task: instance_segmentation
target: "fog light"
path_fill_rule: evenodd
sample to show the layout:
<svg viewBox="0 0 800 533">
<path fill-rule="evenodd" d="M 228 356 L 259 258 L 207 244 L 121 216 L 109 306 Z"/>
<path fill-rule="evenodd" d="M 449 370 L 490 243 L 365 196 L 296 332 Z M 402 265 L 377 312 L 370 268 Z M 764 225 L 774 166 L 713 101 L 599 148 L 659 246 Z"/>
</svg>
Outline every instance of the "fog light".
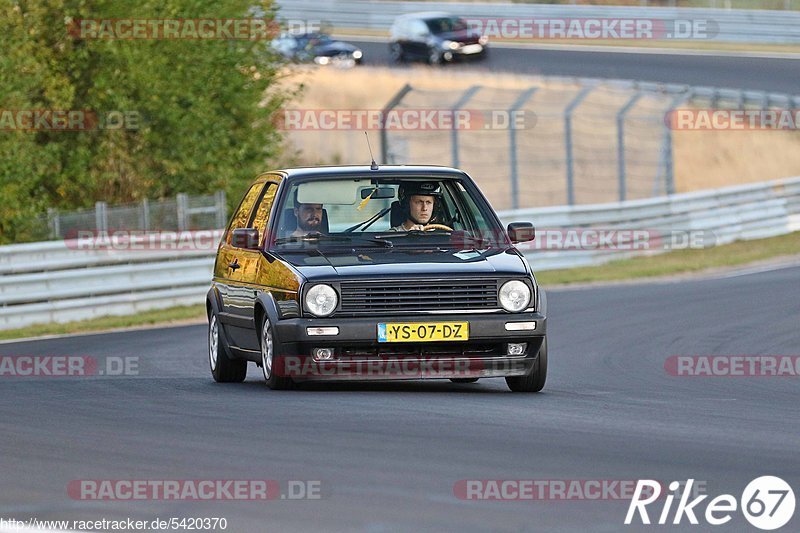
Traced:
<svg viewBox="0 0 800 533">
<path fill-rule="evenodd" d="M 307 336 L 320 336 L 339 335 L 339 327 L 307 327 Z"/>
<path fill-rule="evenodd" d="M 505 323 L 505 331 L 528 331 L 536 329 L 536 322 L 535 321 L 531 322 L 509 322 Z"/>
<path fill-rule="evenodd" d="M 312 356 L 315 361 L 319 361 L 332 360 L 334 355 L 334 350 L 331 348 L 314 348 L 312 352 Z"/>
<path fill-rule="evenodd" d="M 527 343 L 508 343 L 507 350 L 507 354 L 511 356 L 515 356 L 524 355 L 525 351 L 527 347 Z"/>
</svg>

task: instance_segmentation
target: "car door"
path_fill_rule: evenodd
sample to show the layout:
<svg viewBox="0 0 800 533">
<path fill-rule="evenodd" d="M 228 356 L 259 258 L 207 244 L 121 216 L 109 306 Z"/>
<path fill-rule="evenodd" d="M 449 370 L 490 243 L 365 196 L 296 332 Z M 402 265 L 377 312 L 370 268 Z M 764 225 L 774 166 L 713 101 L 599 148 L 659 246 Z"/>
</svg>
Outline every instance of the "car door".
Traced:
<svg viewBox="0 0 800 533">
<path fill-rule="evenodd" d="M 233 230 L 248 227 L 255 205 L 261 194 L 265 184 L 262 180 L 252 185 L 245 194 L 233 216 L 218 250 L 214 274 L 215 285 L 220 294 L 221 306 L 220 321 L 224 326 L 229 338 L 234 346 L 240 346 L 240 342 L 246 337 L 242 332 L 247 330 L 246 313 L 241 309 L 245 304 L 241 288 L 244 253 L 243 249 L 237 247 L 232 241 Z"/>
<path fill-rule="evenodd" d="M 277 188 L 277 183 L 268 181 L 261 192 L 245 227 L 258 229 L 260 249 L 256 250 L 237 247 L 235 242 L 232 243 L 233 261 L 239 266 L 230 274 L 228 287 L 231 321 L 234 325 L 229 331 L 238 347 L 248 350 L 260 350 L 254 314 L 255 303 L 260 290 L 264 289 L 262 278 L 269 273 L 261 271 L 270 267 L 263 257 L 264 242 L 269 238 L 266 231 Z"/>
<path fill-rule="evenodd" d="M 418 19 L 413 19 L 409 25 L 409 31 L 408 52 L 414 57 L 420 59 L 427 59 L 429 55 L 428 41 L 430 37 L 430 32 L 426 23 L 422 20 Z"/>
</svg>

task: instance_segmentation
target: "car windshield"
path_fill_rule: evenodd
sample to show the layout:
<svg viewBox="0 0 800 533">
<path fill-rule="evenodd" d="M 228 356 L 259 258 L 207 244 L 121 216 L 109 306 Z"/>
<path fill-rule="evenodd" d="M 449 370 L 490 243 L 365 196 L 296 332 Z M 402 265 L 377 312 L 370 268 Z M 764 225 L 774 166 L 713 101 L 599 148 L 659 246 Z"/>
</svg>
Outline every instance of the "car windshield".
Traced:
<svg viewBox="0 0 800 533">
<path fill-rule="evenodd" d="M 503 247 L 508 245 L 507 237 L 496 221 L 484 199 L 468 184 L 457 178 L 433 178 L 421 176 L 417 178 L 403 177 L 328 179 L 317 179 L 292 182 L 283 196 L 277 211 L 279 218 L 271 245 L 278 248 L 307 247 L 396 247 L 480 249 Z"/>
<path fill-rule="evenodd" d="M 457 17 L 441 17 L 439 18 L 429 19 L 425 21 L 430 30 L 434 35 L 439 34 L 467 30 L 467 24 L 461 19 Z"/>
<path fill-rule="evenodd" d="M 318 46 L 318 45 L 330 43 L 332 40 L 330 36 L 326 34 L 318 33 L 308 34 L 300 35 L 296 37 L 299 47 L 304 48 L 310 44 L 312 46 Z"/>
</svg>

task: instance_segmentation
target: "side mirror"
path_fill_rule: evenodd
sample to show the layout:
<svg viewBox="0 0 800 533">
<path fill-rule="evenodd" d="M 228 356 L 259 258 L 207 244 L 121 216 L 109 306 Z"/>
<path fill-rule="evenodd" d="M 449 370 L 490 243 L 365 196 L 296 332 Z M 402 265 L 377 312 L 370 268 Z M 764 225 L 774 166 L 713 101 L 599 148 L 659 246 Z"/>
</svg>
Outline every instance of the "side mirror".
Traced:
<svg viewBox="0 0 800 533">
<path fill-rule="evenodd" d="M 240 228 L 238 229 L 234 229 L 231 240 L 231 245 L 237 248 L 249 250 L 259 250 L 259 234 L 258 229 L 252 228 Z"/>
<path fill-rule="evenodd" d="M 515 222 L 509 224 L 507 228 L 507 232 L 510 239 L 514 244 L 518 243 L 531 241 L 535 239 L 535 230 L 533 224 L 529 222 Z"/>
</svg>

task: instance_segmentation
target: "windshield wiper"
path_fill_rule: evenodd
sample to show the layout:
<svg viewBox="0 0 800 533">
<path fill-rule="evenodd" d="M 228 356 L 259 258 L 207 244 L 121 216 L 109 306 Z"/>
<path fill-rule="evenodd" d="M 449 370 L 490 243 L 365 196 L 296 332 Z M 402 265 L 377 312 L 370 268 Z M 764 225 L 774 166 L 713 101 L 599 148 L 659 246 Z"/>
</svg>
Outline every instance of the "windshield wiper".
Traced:
<svg viewBox="0 0 800 533">
<path fill-rule="evenodd" d="M 278 245 L 296 242 L 318 242 L 323 241 L 346 242 L 354 242 L 352 241 L 366 242 L 374 244 L 378 244 L 386 248 L 393 248 L 393 243 L 389 240 L 385 239 L 371 238 L 357 236 L 327 235 L 319 233 L 311 233 L 303 236 L 294 236 L 277 239 L 273 244 Z"/>
<path fill-rule="evenodd" d="M 382 217 L 391 210 L 391 206 L 390 206 L 377 213 L 371 217 L 366 220 L 359 223 L 351 227 L 344 230 L 344 233 L 350 233 L 360 228 L 366 224 L 366 226 L 361 230 L 364 231 L 376 221 Z"/>
</svg>

